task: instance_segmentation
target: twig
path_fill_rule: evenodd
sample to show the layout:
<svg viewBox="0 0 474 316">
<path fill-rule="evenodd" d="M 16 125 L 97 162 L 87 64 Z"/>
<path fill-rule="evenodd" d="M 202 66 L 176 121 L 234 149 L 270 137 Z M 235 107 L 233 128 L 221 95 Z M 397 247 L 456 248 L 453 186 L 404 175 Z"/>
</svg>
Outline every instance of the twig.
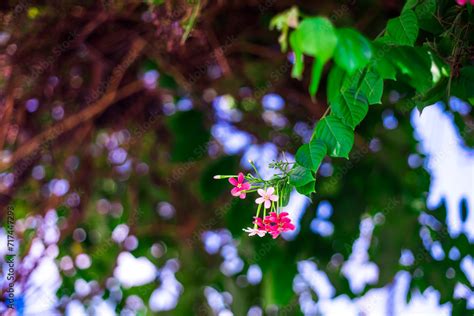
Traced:
<svg viewBox="0 0 474 316">
<path fill-rule="evenodd" d="M 57 138 L 64 133 L 73 129 L 82 123 L 91 119 L 101 113 L 112 104 L 133 94 L 143 89 L 143 85 L 141 80 L 137 80 L 127 85 L 118 91 L 109 92 L 98 101 L 80 112 L 67 118 L 62 122 L 54 125 L 32 139 L 15 151 L 10 161 L 0 166 L 0 170 L 3 171 L 9 168 L 16 162 L 28 156 L 38 150 L 41 145 Z"/>
</svg>

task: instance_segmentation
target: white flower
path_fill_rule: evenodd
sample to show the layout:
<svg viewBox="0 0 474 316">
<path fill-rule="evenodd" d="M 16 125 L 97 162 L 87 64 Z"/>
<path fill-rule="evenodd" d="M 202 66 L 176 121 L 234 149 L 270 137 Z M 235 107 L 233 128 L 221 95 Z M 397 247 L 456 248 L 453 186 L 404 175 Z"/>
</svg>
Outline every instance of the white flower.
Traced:
<svg viewBox="0 0 474 316">
<path fill-rule="evenodd" d="M 261 204 L 264 203 L 264 207 L 268 209 L 269 208 L 271 207 L 272 201 L 276 201 L 278 200 L 278 196 L 272 193 L 275 191 L 273 187 L 269 187 L 269 188 L 265 190 L 261 189 L 258 189 L 258 193 L 261 197 L 256 199 L 255 201 L 257 204 Z"/>
<path fill-rule="evenodd" d="M 246 227 L 248 228 L 244 229 L 243 230 L 243 231 L 249 233 L 249 236 L 259 235 L 257 236 L 261 237 L 265 236 L 266 232 L 266 231 L 255 228 Z"/>
</svg>

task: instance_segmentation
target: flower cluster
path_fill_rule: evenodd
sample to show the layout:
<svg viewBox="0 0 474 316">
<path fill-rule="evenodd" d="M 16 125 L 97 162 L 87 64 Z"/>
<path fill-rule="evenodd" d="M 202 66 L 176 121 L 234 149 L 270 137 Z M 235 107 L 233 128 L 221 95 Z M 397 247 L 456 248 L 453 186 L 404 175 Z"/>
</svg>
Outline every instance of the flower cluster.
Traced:
<svg viewBox="0 0 474 316">
<path fill-rule="evenodd" d="M 294 230 L 295 226 L 292 224 L 287 212 L 280 212 L 283 205 L 282 194 L 281 194 L 289 180 L 285 176 L 275 177 L 269 180 L 264 180 L 260 177 L 256 177 L 250 174 L 245 175 L 241 172 L 237 175 L 218 175 L 213 178 L 220 179 L 228 178 L 229 183 L 234 186 L 230 192 L 232 196 L 245 199 L 248 192 L 256 192 L 259 196 L 255 201 L 257 208 L 253 223 L 253 227 L 248 227 L 243 230 L 250 236 L 255 236 L 264 237 L 267 233 L 275 239 L 283 232 Z M 263 213 L 261 217 L 259 213 Z M 269 213 L 267 216 L 267 209 Z"/>
</svg>

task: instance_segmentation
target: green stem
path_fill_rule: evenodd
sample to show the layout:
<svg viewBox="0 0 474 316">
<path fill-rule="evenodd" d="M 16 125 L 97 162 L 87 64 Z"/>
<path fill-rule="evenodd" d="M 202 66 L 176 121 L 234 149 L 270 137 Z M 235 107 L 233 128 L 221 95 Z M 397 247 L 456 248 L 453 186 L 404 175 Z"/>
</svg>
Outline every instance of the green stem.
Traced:
<svg viewBox="0 0 474 316">
<path fill-rule="evenodd" d="M 198 0 L 196 5 L 194 7 L 190 18 L 188 22 L 185 27 L 185 30 L 181 39 L 181 44 L 184 44 L 186 40 L 191 32 L 196 22 L 200 9 L 201 5 L 200 0 Z"/>
<path fill-rule="evenodd" d="M 277 198 L 278 198 L 276 202 L 277 206 L 276 207 L 277 215 L 279 212 L 279 208 L 280 196 L 278 188 L 278 186 L 276 186 L 276 190 Z"/>
<path fill-rule="evenodd" d="M 260 211 L 262 204 L 259 204 L 258 209 L 257 207 L 257 211 L 256 218 L 257 218 L 259 217 Z M 257 227 L 256 220 L 255 218 L 254 229 L 258 228 Z"/>
</svg>

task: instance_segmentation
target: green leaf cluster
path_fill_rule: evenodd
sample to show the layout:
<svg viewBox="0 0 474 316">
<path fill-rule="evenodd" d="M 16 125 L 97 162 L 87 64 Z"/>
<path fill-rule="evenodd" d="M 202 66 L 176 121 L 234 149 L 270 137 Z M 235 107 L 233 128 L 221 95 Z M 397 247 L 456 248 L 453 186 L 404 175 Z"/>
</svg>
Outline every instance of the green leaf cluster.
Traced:
<svg viewBox="0 0 474 316">
<path fill-rule="evenodd" d="M 435 1 L 408 1 L 400 16 L 388 21 L 385 31 L 372 42 L 367 39 L 356 30 L 349 28 L 336 28 L 329 19 L 322 17 L 305 17 L 289 36 L 290 45 L 294 53 L 294 62 L 292 72 L 292 77 L 302 80 L 305 66 L 305 56 L 310 57 L 312 61 L 311 77 L 309 87 L 309 93 L 313 99 L 317 93 L 325 67 L 332 58 L 334 62 L 327 76 L 326 91 L 329 115 L 325 115 L 317 122 L 310 142 L 300 147 L 297 152 L 293 178 L 291 182 L 299 192 L 309 196 L 314 191 L 315 175 L 325 156 L 348 158 L 354 143 L 354 131 L 367 115 L 370 105 L 382 104 L 384 89 L 384 80 L 393 80 L 407 85 L 413 89 L 412 99 L 420 109 L 441 99 L 446 96 L 445 86 L 449 76 L 449 68 L 444 61 L 435 54 L 433 50 L 425 46 L 415 46 L 420 30 L 420 20 L 424 26 L 430 23 L 437 7 Z M 454 92 L 459 96 L 467 99 L 472 85 L 472 71 L 468 67 L 461 71 L 462 76 L 451 83 Z"/>
</svg>

